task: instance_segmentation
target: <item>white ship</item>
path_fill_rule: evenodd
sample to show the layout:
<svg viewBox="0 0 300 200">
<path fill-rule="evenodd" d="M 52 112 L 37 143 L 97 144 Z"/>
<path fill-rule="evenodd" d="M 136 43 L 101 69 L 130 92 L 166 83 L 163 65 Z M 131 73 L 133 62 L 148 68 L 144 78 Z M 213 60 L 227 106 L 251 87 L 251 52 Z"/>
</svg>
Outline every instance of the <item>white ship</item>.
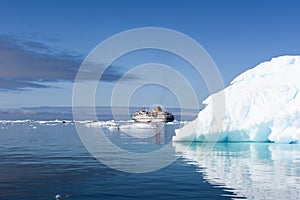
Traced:
<svg viewBox="0 0 300 200">
<path fill-rule="evenodd" d="M 137 122 L 170 122 L 174 121 L 174 117 L 172 113 L 164 111 L 163 112 L 160 106 L 157 106 L 154 111 L 148 111 L 143 109 L 134 113 L 133 117 L 131 118 Z"/>
</svg>

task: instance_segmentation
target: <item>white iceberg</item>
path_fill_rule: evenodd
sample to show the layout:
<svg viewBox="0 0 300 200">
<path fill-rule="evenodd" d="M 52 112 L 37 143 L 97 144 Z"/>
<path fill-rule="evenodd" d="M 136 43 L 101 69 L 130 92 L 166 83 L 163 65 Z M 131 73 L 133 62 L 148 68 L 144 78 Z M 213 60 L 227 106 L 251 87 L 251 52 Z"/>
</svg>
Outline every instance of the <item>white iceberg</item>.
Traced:
<svg viewBox="0 0 300 200">
<path fill-rule="evenodd" d="M 218 141 L 269 141 L 279 143 L 299 143 L 300 139 L 300 94 L 298 93 L 300 86 L 300 56 L 281 56 L 260 64 L 254 68 L 243 73 L 233 80 L 228 87 L 218 93 L 212 95 L 202 102 L 207 106 L 203 110 L 199 112 L 198 117 L 192 124 L 193 131 L 177 131 L 176 136 L 172 139 L 175 141 L 198 141 L 209 140 L 214 137 Z M 213 105 L 211 101 L 212 96 L 218 96 L 219 93 L 225 94 L 225 114 L 222 128 L 216 130 L 211 128 L 210 124 L 217 123 L 213 120 L 218 120 L 211 116 Z M 186 129 L 191 130 L 191 128 Z"/>
</svg>

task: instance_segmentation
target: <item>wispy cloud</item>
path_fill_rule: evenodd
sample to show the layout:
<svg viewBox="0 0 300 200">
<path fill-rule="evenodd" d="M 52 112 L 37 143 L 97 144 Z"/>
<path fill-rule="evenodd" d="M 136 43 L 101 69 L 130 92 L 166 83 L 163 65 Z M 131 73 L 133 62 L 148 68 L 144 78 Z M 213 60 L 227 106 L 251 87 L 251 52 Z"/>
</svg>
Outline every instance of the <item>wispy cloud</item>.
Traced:
<svg viewBox="0 0 300 200">
<path fill-rule="evenodd" d="M 50 87 L 44 84 L 31 82 L 31 80 L 19 80 L 13 79 L 15 80 L 0 78 L 0 91 L 11 90 L 20 90 L 18 91 L 25 90 L 29 90 L 29 88 L 48 88 Z"/>
<path fill-rule="evenodd" d="M 74 81 L 77 71 L 79 68 L 84 56 L 78 53 L 70 52 L 60 52 L 50 46 L 45 42 L 30 40 L 10 35 L 0 35 L 0 90 L 27 90 L 33 88 L 48 88 L 47 82 L 68 81 Z M 120 68 L 121 67 L 113 66 L 106 71 L 101 80 L 108 82 L 113 82 L 118 80 L 122 75 Z M 85 79 L 88 80 L 98 78 L 91 72 L 87 72 Z"/>
</svg>

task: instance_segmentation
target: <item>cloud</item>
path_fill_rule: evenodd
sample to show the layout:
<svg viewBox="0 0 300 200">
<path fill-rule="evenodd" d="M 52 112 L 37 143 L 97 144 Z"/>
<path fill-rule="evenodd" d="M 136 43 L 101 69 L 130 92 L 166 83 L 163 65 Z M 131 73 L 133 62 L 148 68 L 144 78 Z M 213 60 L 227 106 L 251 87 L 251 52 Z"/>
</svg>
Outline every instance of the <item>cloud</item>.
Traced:
<svg viewBox="0 0 300 200">
<path fill-rule="evenodd" d="M 0 91 L 11 90 L 17 90 L 21 91 L 24 90 L 28 90 L 28 88 L 49 88 L 49 86 L 43 84 L 31 82 L 31 81 L 13 80 L 6 79 L 0 78 Z"/>
<path fill-rule="evenodd" d="M 0 35 L 0 90 L 26 90 L 34 88 L 48 88 L 47 82 L 53 82 L 64 81 L 73 82 L 77 72 L 84 57 L 82 54 L 71 52 L 61 52 L 47 44 L 47 42 L 36 41 L 10 35 Z M 120 66 L 110 66 L 102 76 L 101 80 L 108 82 L 113 82 L 118 80 L 123 74 Z M 84 77 L 85 80 L 94 80 L 97 78 L 92 71 L 86 73 Z M 101 63 L 96 66 L 101 68 Z"/>
</svg>

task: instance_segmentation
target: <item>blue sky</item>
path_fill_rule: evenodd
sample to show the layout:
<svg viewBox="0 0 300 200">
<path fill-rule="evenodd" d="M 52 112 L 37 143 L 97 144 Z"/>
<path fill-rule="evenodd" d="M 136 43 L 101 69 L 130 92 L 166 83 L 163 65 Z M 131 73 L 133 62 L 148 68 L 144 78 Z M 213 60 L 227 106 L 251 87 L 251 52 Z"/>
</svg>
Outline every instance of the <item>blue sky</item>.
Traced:
<svg viewBox="0 0 300 200">
<path fill-rule="evenodd" d="M 299 10 L 300 6 L 300 1 L 249 1 L 245 0 L 225 1 L 204 0 L 196 1 L 93 1 L 54 1 L 32 1 L 0 0 L 0 108 L 36 106 L 71 106 L 73 83 L 76 73 L 82 61 L 95 46 L 110 36 L 129 29 L 144 27 L 162 27 L 172 29 L 186 34 L 201 44 L 215 61 L 226 86 L 236 76 L 259 63 L 281 55 L 295 55 L 300 53 L 300 28 L 299 24 L 300 14 Z M 97 104 L 106 105 L 110 103 L 109 94 L 114 84 L 131 66 L 148 62 L 162 62 L 169 60 L 170 56 L 151 51 L 141 53 L 131 57 L 121 58 L 115 62 L 103 79 L 104 89 L 97 94 Z M 145 101 L 137 92 L 130 101 L 138 105 L 155 103 L 158 99 L 167 101 L 168 97 L 161 95 L 156 99 Z M 203 100 L 208 94 L 204 84 L 194 85 L 199 101 Z M 156 86 L 152 88 L 148 86 L 139 90 L 143 94 L 152 94 Z M 185 76 L 190 77 L 192 83 L 195 78 L 192 72 L 187 71 Z M 170 93 L 171 106 L 176 104 L 176 101 Z M 175 65 L 176 57 L 166 64 Z M 178 61 L 181 65 L 185 66 L 184 62 Z"/>
</svg>

